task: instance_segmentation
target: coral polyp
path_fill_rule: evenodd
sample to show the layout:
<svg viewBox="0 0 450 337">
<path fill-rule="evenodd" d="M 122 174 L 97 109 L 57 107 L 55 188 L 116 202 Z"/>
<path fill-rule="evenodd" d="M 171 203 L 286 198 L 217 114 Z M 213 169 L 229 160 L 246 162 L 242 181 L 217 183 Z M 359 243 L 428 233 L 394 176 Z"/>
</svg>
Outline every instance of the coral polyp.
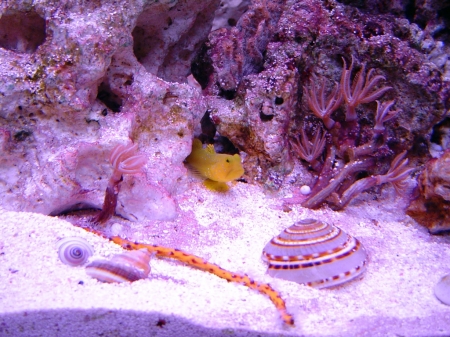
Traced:
<svg viewBox="0 0 450 337">
<path fill-rule="evenodd" d="M 406 151 L 402 152 L 393 158 L 389 169 L 384 174 L 380 169 L 392 155 L 393 151 L 389 147 L 389 138 L 385 129 L 384 123 L 398 115 L 402 110 L 391 110 L 394 104 L 394 100 L 383 102 L 378 101 L 372 129 L 361 125 L 356 109 L 360 104 L 369 103 L 374 101 L 393 87 L 380 85 L 381 81 L 386 79 L 383 75 L 375 75 L 375 69 L 370 69 L 365 75 L 365 64 L 351 81 L 351 77 L 355 61 L 354 57 L 348 69 L 344 58 L 340 84 L 336 84 L 331 94 L 326 98 L 325 93 L 325 80 L 318 81 L 313 75 L 309 88 L 305 87 L 306 104 L 316 117 L 322 120 L 328 135 L 321 135 L 320 126 L 316 128 L 314 137 L 311 142 L 306 135 L 305 129 L 301 129 L 300 141 L 291 140 L 291 148 L 295 155 L 308 162 L 318 174 L 317 180 L 308 198 L 302 202 L 302 206 L 309 208 L 317 208 L 327 202 L 333 209 L 342 209 L 358 194 L 374 186 L 390 183 L 400 195 L 405 194 L 407 187 L 407 179 L 413 170 L 407 166 Z M 336 112 L 341 102 L 345 102 L 345 116 L 338 121 L 331 118 L 332 114 Z M 360 173 L 369 176 L 358 179 Z M 316 82 L 319 82 L 320 88 L 317 92 Z M 323 159 L 323 152 L 327 153 Z"/>
<path fill-rule="evenodd" d="M 120 189 L 120 185 L 123 179 L 123 174 L 135 174 L 140 172 L 142 167 L 146 164 L 147 159 L 144 155 L 137 153 L 137 144 L 130 144 L 126 145 L 119 144 L 111 150 L 110 158 L 110 162 L 113 168 L 113 172 L 108 182 L 107 188 L 106 188 L 104 201 L 102 209 L 93 219 L 93 223 L 102 224 L 112 217 L 116 209 L 118 196 Z"/>
</svg>

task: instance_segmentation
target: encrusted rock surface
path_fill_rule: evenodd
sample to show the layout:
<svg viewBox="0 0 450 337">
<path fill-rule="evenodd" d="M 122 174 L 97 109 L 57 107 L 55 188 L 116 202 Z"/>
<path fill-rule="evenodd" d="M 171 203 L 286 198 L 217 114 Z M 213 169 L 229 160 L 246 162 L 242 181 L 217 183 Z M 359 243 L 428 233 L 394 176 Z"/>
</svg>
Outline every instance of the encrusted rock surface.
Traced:
<svg viewBox="0 0 450 337">
<path fill-rule="evenodd" d="M 220 0 L 200 1 L 189 0 L 144 1 L 135 0 L 119 3 L 112 1 L 68 1 L 64 2 L 7 0 L 0 4 L 0 123 L 0 194 L 0 207 L 50 214 L 79 203 L 87 203 L 99 208 L 103 199 L 104 188 L 112 170 L 108 162 L 109 151 L 118 143 L 134 141 L 149 158 L 142 175 L 126 176 L 119 197 L 118 212 L 130 219 L 149 220 L 175 219 L 177 212 L 177 194 L 185 188 L 186 170 L 182 162 L 190 152 L 192 138 L 200 133 L 200 120 L 207 110 L 220 135 L 229 138 L 245 158 L 246 182 L 260 182 L 274 191 L 287 182 L 285 178 L 299 160 L 290 152 L 289 141 L 304 127 L 310 135 L 321 123 L 307 108 L 303 87 L 316 74 L 331 83 L 339 81 L 344 59 L 349 63 L 354 58 L 356 71 L 364 64 L 386 78 L 385 85 L 393 87 L 381 100 L 396 99 L 395 108 L 403 111 L 386 125 L 387 143 L 390 148 L 384 170 L 395 155 L 405 149 L 417 164 L 425 161 L 433 126 L 444 119 L 449 107 L 450 62 L 447 57 L 445 6 L 435 1 L 417 2 L 415 14 L 411 16 L 406 1 L 396 1 L 389 7 L 382 7 L 379 1 L 353 1 L 281 0 L 226 1 L 223 7 L 231 9 L 216 12 L 228 20 L 216 20 L 217 30 L 209 32 Z M 372 102 L 357 107 L 362 129 L 372 127 L 376 105 Z M 301 186 L 311 177 L 291 177 L 288 182 Z M 343 122 L 343 108 L 336 110 L 334 120 Z M 191 72 L 203 89 L 187 80 Z"/>
<path fill-rule="evenodd" d="M 275 140 L 269 137 L 260 137 L 256 141 L 263 150 L 259 152 L 259 162 L 255 169 L 255 159 L 249 159 L 246 171 L 249 179 L 267 182 L 267 186 L 276 188 L 279 184 L 273 185 L 271 171 L 288 172 L 292 167 L 292 159 L 272 156 L 266 149 L 273 148 L 274 140 L 281 152 L 288 151 L 289 138 L 298 136 L 300 129 L 305 127 L 310 132 L 317 128 L 318 122 L 308 109 L 302 87 L 309 82 L 313 73 L 327 79 L 329 83 L 339 82 L 344 58 L 348 65 L 354 57 L 357 70 L 363 65 L 386 78 L 385 84 L 392 87 L 381 101 L 395 99 L 395 108 L 402 111 L 387 127 L 387 143 L 393 154 L 405 150 L 410 150 L 409 155 L 416 158 L 428 157 L 428 145 L 432 127 L 444 118 L 449 106 L 449 76 L 448 47 L 434 38 L 437 28 L 432 25 L 438 18 L 429 18 L 430 23 L 426 30 L 409 21 L 404 12 L 399 12 L 392 9 L 381 15 L 374 15 L 367 11 L 357 9 L 352 2 L 348 7 L 333 1 L 311 1 L 286 1 L 281 14 L 276 10 L 265 12 L 261 1 L 254 1 L 250 4 L 249 9 L 234 28 L 217 30 L 211 33 L 207 49 L 202 51 L 193 65 L 193 73 L 202 85 L 205 94 L 218 95 L 233 102 L 229 104 L 230 118 L 224 118 L 224 109 L 211 107 L 213 116 L 220 117 L 215 120 L 219 132 L 228 137 L 245 152 L 252 153 L 255 146 L 253 141 L 243 141 L 242 133 L 246 132 L 250 139 L 253 135 L 251 131 L 259 122 L 262 126 L 259 135 L 278 134 Z M 283 109 L 291 111 L 286 132 L 279 135 L 278 118 L 268 121 L 263 111 L 280 103 L 279 88 L 291 81 L 285 73 L 295 69 L 298 84 L 291 88 L 288 98 L 284 97 Z M 372 128 L 376 106 L 375 102 L 358 106 L 361 128 Z M 260 88 L 262 100 L 273 100 L 253 107 L 254 111 L 250 112 L 248 103 L 241 103 L 251 99 L 252 88 Z M 265 1 L 268 7 L 281 8 L 280 1 Z M 342 122 L 344 114 L 341 108 L 334 115 L 336 120 Z M 376 2 L 366 2 L 363 8 L 374 6 Z M 254 116 L 260 114 L 260 121 L 255 122 Z M 396 4 L 405 10 L 406 3 Z M 241 130 L 237 130 L 236 124 L 243 126 Z M 445 23 L 440 16 L 441 27 Z M 260 50 L 264 55 L 261 63 Z M 250 50 L 248 46 L 259 46 Z"/>
<path fill-rule="evenodd" d="M 407 211 L 407 213 L 417 221 L 428 228 L 430 232 L 434 234 L 450 230 L 450 150 L 446 150 L 440 158 L 430 160 L 426 165 L 424 170 L 419 177 L 419 195 L 417 199 L 412 202 Z"/>
<path fill-rule="evenodd" d="M 124 3 L 109 1 L 38 2 L 33 5 L 27 1 L 7 1 L 1 3 L 0 77 L 1 141 L 1 206 L 9 209 L 33 211 L 48 214 L 80 202 L 101 206 L 107 181 L 112 170 L 108 162 L 109 152 L 118 142 L 137 142 L 141 151 L 150 157 L 144 175 L 133 177 L 126 177 L 119 198 L 119 213 L 133 219 L 173 219 L 176 215 L 176 205 L 171 195 L 186 174 L 183 161 L 190 152 L 194 126 L 198 123 L 205 110 L 199 90 L 186 84 L 174 82 L 186 82 L 193 54 L 208 34 L 218 0 L 208 1 L 128 1 Z M 142 208 L 142 201 L 149 205 Z"/>
</svg>

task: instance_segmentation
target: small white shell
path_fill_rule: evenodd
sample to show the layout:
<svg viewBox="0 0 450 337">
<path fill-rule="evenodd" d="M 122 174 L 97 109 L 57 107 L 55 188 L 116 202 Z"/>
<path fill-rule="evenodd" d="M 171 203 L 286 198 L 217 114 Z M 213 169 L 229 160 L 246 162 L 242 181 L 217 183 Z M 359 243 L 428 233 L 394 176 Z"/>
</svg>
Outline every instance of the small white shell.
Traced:
<svg viewBox="0 0 450 337">
<path fill-rule="evenodd" d="M 109 283 L 120 282 L 132 282 L 141 279 L 147 278 L 150 272 L 150 264 L 149 266 L 151 255 L 146 249 L 141 249 L 127 252 L 114 256 L 109 260 L 96 260 L 86 266 L 86 273 L 90 276 L 100 281 Z"/>
<path fill-rule="evenodd" d="M 86 263 L 91 256 L 93 255 L 94 251 L 90 244 L 84 239 L 79 237 L 67 237 L 58 241 L 57 245 L 58 253 L 60 260 L 65 264 L 72 266 L 80 266 Z"/>
<path fill-rule="evenodd" d="M 304 219 L 291 226 L 270 241 L 264 248 L 262 259 L 269 263 L 268 274 L 275 277 L 319 288 L 331 287 L 349 281 L 362 274 L 365 269 L 367 257 L 366 253 L 360 242 L 336 227 L 314 219 Z"/>
<path fill-rule="evenodd" d="M 441 280 L 435 285 L 434 289 L 434 293 L 437 299 L 441 301 L 443 304 L 450 305 L 450 274 L 448 274 L 441 278 Z"/>
<path fill-rule="evenodd" d="M 311 193 L 311 189 L 310 186 L 306 185 L 303 185 L 302 187 L 301 185 L 300 192 L 302 195 L 309 195 Z"/>
</svg>

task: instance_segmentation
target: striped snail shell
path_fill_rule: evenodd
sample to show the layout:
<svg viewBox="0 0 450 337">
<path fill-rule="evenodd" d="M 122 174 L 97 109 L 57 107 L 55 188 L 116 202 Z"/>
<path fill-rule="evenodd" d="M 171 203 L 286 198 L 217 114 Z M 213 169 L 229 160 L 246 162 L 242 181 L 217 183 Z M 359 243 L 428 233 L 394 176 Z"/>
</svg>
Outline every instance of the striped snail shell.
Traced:
<svg viewBox="0 0 450 337">
<path fill-rule="evenodd" d="M 323 288 L 335 286 L 351 280 L 362 274 L 365 269 L 367 257 L 366 253 L 360 242 L 337 227 L 314 219 L 302 219 L 275 237 L 264 247 L 262 259 L 269 263 L 268 274 L 275 277 L 311 286 L 317 288 Z"/>
<path fill-rule="evenodd" d="M 150 272 L 150 262 L 151 254 L 145 249 L 138 250 L 130 251 L 113 256 L 110 260 L 97 260 L 92 262 L 86 266 L 86 273 L 90 276 L 100 281 L 109 283 L 120 282 L 131 282 L 147 278 Z"/>
<path fill-rule="evenodd" d="M 85 264 L 88 260 L 94 253 L 92 246 L 84 239 L 79 237 L 67 237 L 58 241 L 57 245 L 59 258 L 65 264 L 72 266 L 79 266 Z"/>
</svg>

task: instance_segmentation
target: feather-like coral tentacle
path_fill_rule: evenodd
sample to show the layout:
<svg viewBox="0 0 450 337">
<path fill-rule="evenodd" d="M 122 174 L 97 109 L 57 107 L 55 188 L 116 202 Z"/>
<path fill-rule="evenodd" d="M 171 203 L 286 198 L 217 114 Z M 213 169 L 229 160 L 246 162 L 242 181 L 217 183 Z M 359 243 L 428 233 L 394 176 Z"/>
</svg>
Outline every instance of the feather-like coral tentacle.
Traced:
<svg viewBox="0 0 450 337">
<path fill-rule="evenodd" d="M 309 90 L 306 86 L 302 88 L 306 94 L 306 101 L 308 106 L 315 115 L 322 120 L 324 124 L 327 129 L 331 129 L 334 125 L 335 121 L 330 117 L 333 112 L 338 108 L 342 101 L 342 97 L 340 89 L 339 83 L 335 83 L 335 85 L 328 97 L 325 97 L 325 81 L 321 80 L 319 83 L 319 93 L 317 90 L 316 84 L 318 81 L 314 75 L 310 81 Z"/>
<path fill-rule="evenodd" d="M 343 57 L 343 69 L 341 77 L 341 89 L 343 98 L 347 104 L 346 121 L 353 121 L 357 119 L 356 108 L 359 104 L 372 102 L 383 95 L 387 91 L 393 87 L 384 86 L 377 89 L 373 90 L 380 80 L 384 80 L 386 78 L 381 75 L 372 76 L 375 69 L 370 69 L 364 80 L 365 66 L 364 64 L 360 70 L 356 75 L 351 85 L 351 76 L 353 69 L 354 59 L 352 56 L 352 61 L 350 66 L 347 70 L 347 65 L 345 60 Z"/>
<path fill-rule="evenodd" d="M 140 169 L 146 164 L 147 159 L 144 155 L 136 153 L 137 148 L 137 144 L 131 144 L 126 145 L 118 144 L 112 151 L 110 157 L 110 161 L 114 169 L 119 172 L 125 174 L 132 174 L 139 173 Z"/>
</svg>

